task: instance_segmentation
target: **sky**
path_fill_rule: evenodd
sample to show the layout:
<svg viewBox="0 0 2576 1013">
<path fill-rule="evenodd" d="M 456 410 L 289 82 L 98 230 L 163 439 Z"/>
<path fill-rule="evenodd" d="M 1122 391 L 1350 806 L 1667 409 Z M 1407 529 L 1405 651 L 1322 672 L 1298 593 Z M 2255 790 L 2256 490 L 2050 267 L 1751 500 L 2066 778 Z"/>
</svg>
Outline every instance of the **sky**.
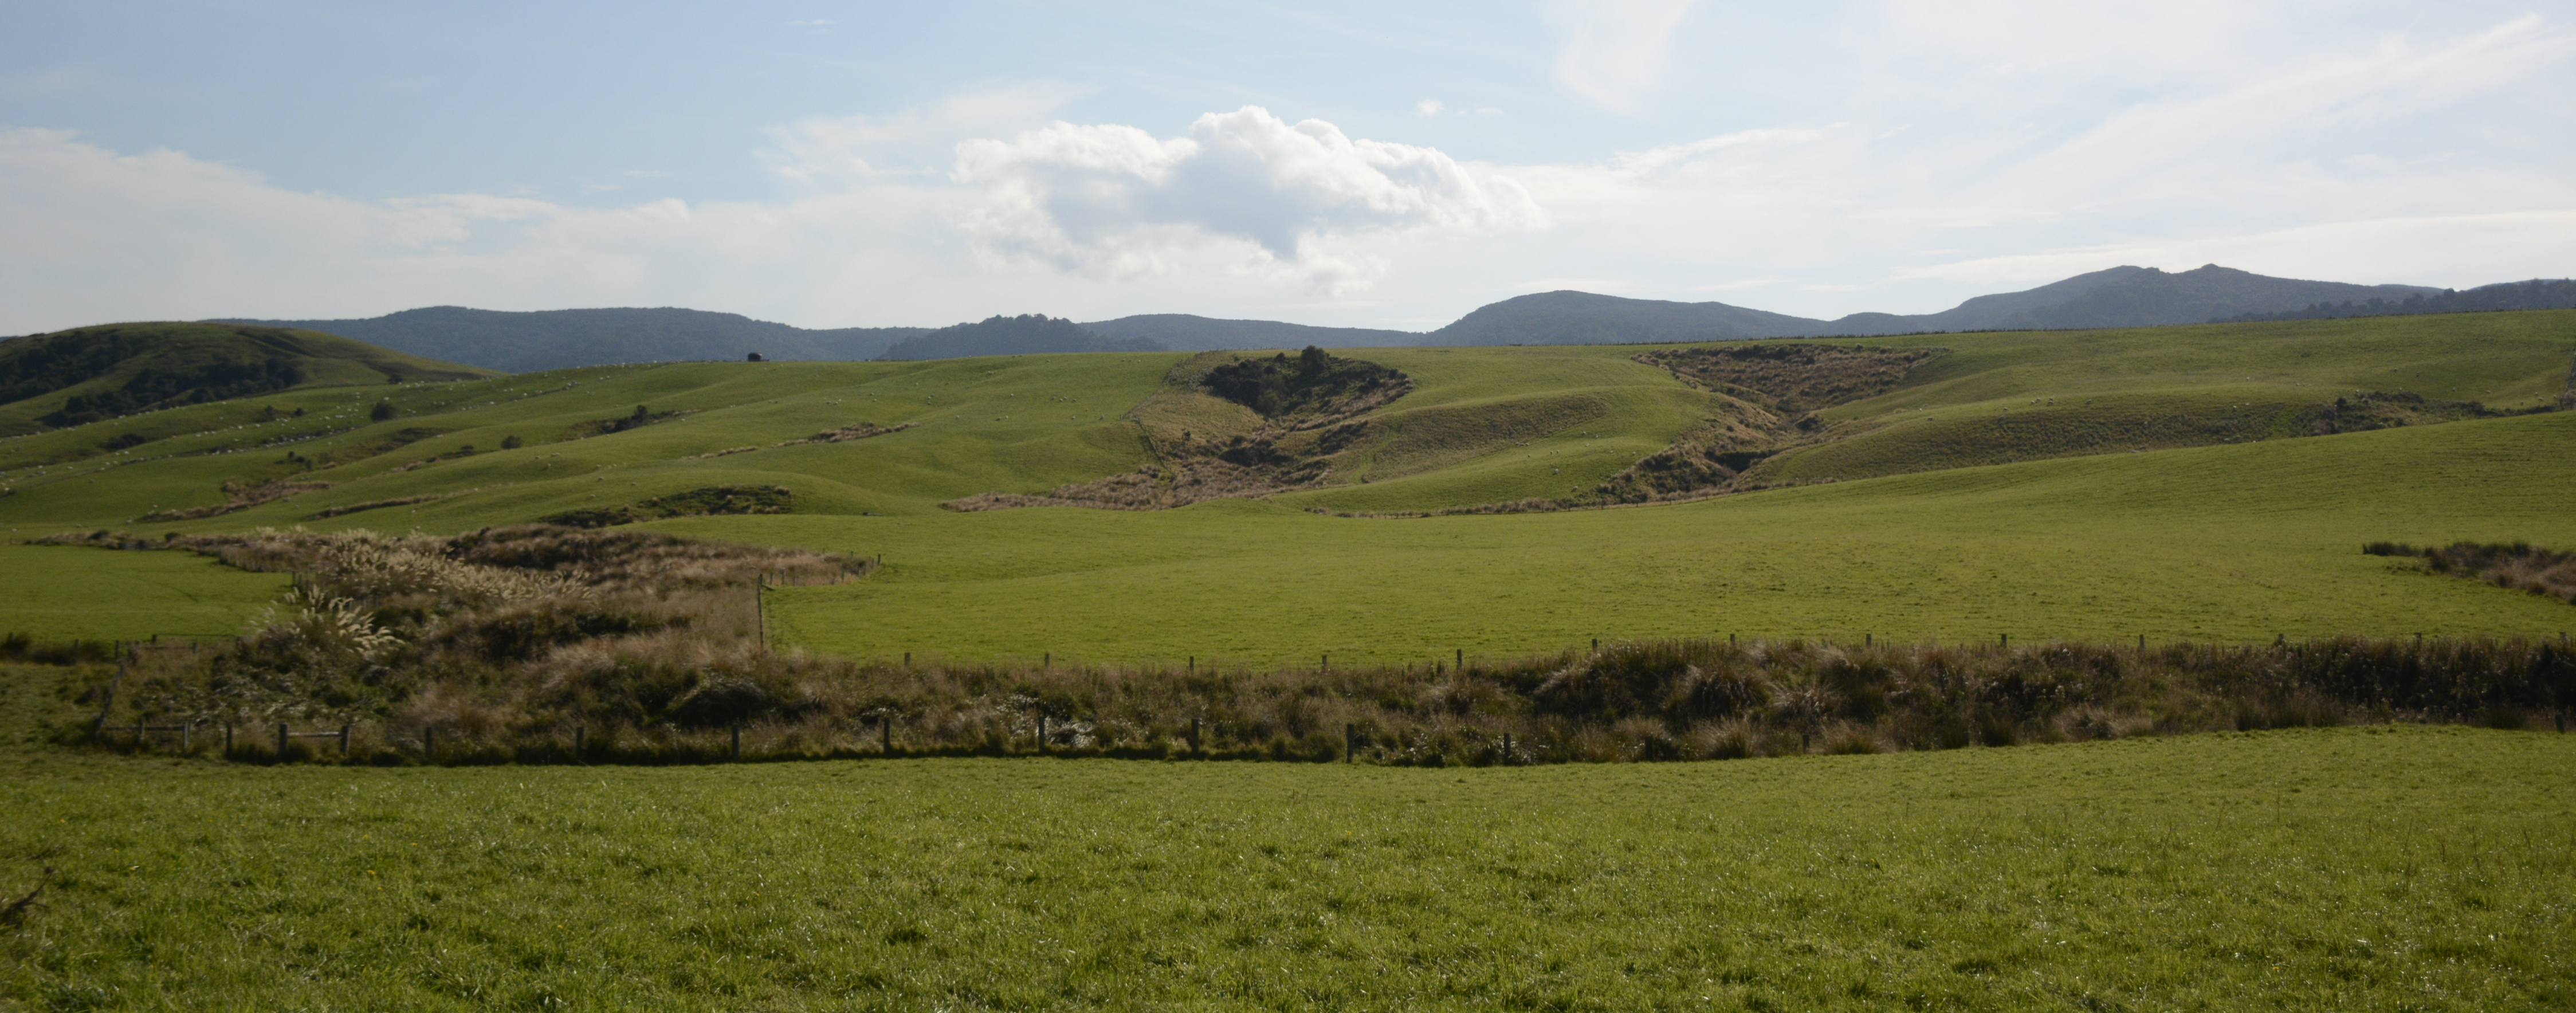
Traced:
<svg viewBox="0 0 2576 1013">
<path fill-rule="evenodd" d="M 1827 317 L 1862 311 L 1917 313 L 2123 263 L 2182 271 L 2208 262 L 2291 278 L 2458 287 L 2576 272 L 2576 2 L 1909 0 L 1800 4 L 1617 0 L 1588 3 L 880 3 L 804 0 L 584 3 L 14 0 L 0 7 L 0 335 L 144 319 L 363 317 L 432 304 L 519 310 L 676 305 L 816 327 L 942 324 L 1032 311 L 1088 321 L 1155 311 L 1428 331 L 1493 300 L 1560 288 Z"/>
</svg>

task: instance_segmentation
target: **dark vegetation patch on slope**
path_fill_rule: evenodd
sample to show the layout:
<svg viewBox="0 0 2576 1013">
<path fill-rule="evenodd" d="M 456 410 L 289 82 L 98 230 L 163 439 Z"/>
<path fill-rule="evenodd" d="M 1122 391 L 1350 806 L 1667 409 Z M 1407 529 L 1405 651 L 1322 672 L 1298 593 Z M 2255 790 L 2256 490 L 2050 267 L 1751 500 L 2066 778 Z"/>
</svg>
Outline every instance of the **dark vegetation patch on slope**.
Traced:
<svg viewBox="0 0 2576 1013">
<path fill-rule="evenodd" d="M 711 486 L 655 497 L 620 506 L 604 508 L 586 508 L 543 517 L 544 523 L 584 529 L 606 527 L 679 517 L 781 514 L 792 512 L 793 492 L 779 486 Z"/>
<path fill-rule="evenodd" d="M 1319 485 L 1332 470 L 1332 458 L 1371 437 L 1371 422 L 1359 417 L 1395 401 L 1413 388 L 1411 377 L 1375 362 L 1337 357 L 1310 345 L 1291 360 L 1284 352 L 1267 358 L 1237 358 L 1204 368 L 1187 362 L 1175 367 L 1164 396 L 1211 396 L 1249 411 L 1258 423 L 1220 434 L 1185 428 L 1164 433 L 1145 426 L 1145 444 L 1156 461 L 1139 471 L 1059 487 L 1043 495 L 988 493 L 943 503 L 945 508 L 967 511 L 1036 506 L 1079 506 L 1118 509 L 1165 509 L 1213 499 L 1264 495 Z"/>
<path fill-rule="evenodd" d="M 2368 555 L 2422 558 L 2428 572 L 2491 583 L 2497 587 L 2522 590 L 2531 594 L 2553 596 L 2576 605 L 2576 552 L 2555 551 L 2525 543 L 2478 543 L 2462 541 L 2442 548 L 2419 548 L 2402 543 L 2372 542 L 2362 549 Z"/>
<path fill-rule="evenodd" d="M 1596 487 L 1593 501 L 1636 503 L 1691 498 L 1728 490 L 1753 466 L 1784 450 L 1838 436 L 1813 413 L 1823 409 L 1883 394 L 1898 387 L 1915 368 L 1949 353 L 1941 348 L 1886 349 L 1861 346 L 1769 343 L 1660 350 L 1635 356 L 1636 361 L 1666 369 L 1686 384 L 1721 396 L 1707 423 Z"/>
<path fill-rule="evenodd" d="M 579 439 L 623 432 L 669 420 L 685 413 L 678 410 L 654 412 L 644 405 L 637 405 L 630 414 L 613 418 L 588 421 L 576 424 L 568 428 L 566 435 L 568 439 Z"/>
<path fill-rule="evenodd" d="M 1047 753 L 1331 760 L 1418 765 L 1677 760 L 1829 752 L 1875 752 L 2394 720 L 2466 721 L 2513 729 L 2553 723 L 2576 698 L 2576 655 L 2561 641 L 2328 639 L 2268 646 L 2044 644 L 1955 646 L 1659 639 L 1515 659 L 1286 669 L 1166 665 L 865 663 L 768 652 L 758 628 L 757 582 L 842 581 L 869 573 L 869 562 L 793 550 L 693 544 L 655 534 L 521 527 L 437 539 L 271 532 L 138 542 L 110 533 L 60 538 L 75 544 L 185 547 L 248 568 L 298 573 L 296 603 L 228 646 L 136 653 L 126 675 L 84 697 L 98 720 L 57 729 L 58 740 L 79 740 L 103 726 L 155 723 L 355 725 L 355 759 L 378 762 L 676 761 L 721 757 L 738 727 L 776 756 Z"/>
<path fill-rule="evenodd" d="M 153 511 L 136 518 L 137 522 L 163 522 L 201 519 L 235 512 L 255 506 L 288 498 L 301 493 L 330 488 L 330 482 L 280 480 L 255 483 L 227 482 L 220 487 L 227 500 L 220 504 L 190 508 L 181 508 Z"/>
<path fill-rule="evenodd" d="M 831 430 L 817 433 L 808 437 L 780 442 L 777 447 L 824 443 L 836 443 L 876 437 L 914 428 L 918 422 L 906 422 L 891 426 L 883 426 L 870 422 L 862 421 Z"/>
</svg>

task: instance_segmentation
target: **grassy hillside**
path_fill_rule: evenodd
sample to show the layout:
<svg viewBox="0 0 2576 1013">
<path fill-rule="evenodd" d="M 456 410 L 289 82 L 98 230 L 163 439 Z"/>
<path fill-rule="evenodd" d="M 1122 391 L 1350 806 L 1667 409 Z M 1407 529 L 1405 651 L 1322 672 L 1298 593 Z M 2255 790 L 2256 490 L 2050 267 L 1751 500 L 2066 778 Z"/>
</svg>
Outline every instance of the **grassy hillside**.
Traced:
<svg viewBox="0 0 2576 1013">
<path fill-rule="evenodd" d="M 174 553 L 111 552 L 69 547 L 0 545 L 0 588 L 0 632 L 24 634 L 42 642 L 81 640 L 146 640 L 156 635 L 209 638 L 236 635 L 260 609 L 278 598 L 288 585 L 285 575 L 249 573 L 223 566 L 213 560 Z"/>
<path fill-rule="evenodd" d="M 1391 659 L 1555 649 L 1590 638 L 1711 633 L 2245 639 L 2332 633 L 2549 633 L 2570 624 L 2563 605 L 2415 572 L 2421 564 L 2358 555 L 2368 539 L 2437 544 L 2460 538 L 2576 544 L 2560 492 L 2576 477 L 2576 413 L 2479 418 L 2436 402 L 2534 409 L 2560 396 L 2576 346 L 2576 312 L 2540 312 L 2078 332 L 1918 336 L 1876 344 L 1944 350 L 1884 394 L 1822 410 L 1801 443 L 1744 476 L 1793 486 L 1692 504 L 1537 515 L 1383 519 L 1320 516 L 1311 510 L 1395 514 L 1579 494 L 1731 409 L 1622 347 L 1359 350 L 1349 353 L 1405 372 L 1411 392 L 1365 415 L 1322 488 L 1161 512 L 1037 509 L 950 513 L 939 504 L 988 492 L 1034 494 L 1148 467 L 1154 425 L 1222 427 L 1226 402 L 1165 414 L 1177 353 L 1005 357 L 918 363 L 707 363 L 571 370 L 469 381 L 295 390 L 0 440 L 0 525 L 19 537 L 108 527 L 157 534 L 291 525 L 447 532 L 644 503 L 716 502 L 698 489 L 785 489 L 787 514 L 656 521 L 690 535 L 807 545 L 887 558 L 888 569 L 862 584 L 780 592 L 776 626 L 784 642 L 861 655 L 1307 658 L 1327 651 Z M 2315 408 L 2367 394 L 2431 399 L 2380 418 L 2417 424 L 2312 437 Z M 143 441 L 107 454 L 98 445 L 127 432 Z"/>
<path fill-rule="evenodd" d="M 1555 650 L 1598 637 L 1741 635 L 1970 639 L 2015 638 L 2258 640 L 2348 632 L 2546 634 L 2576 627 L 2576 611 L 2553 599 L 2424 574 L 2418 564 L 2361 555 L 2365 540 L 2576 542 L 2576 520 L 2562 494 L 2576 483 L 2576 414 L 2555 414 L 2152 454 L 2085 457 L 1767 491 L 1689 504 L 1562 513 L 1379 520 L 1321 517 L 1267 502 L 1227 501 L 1154 514 L 1059 510 L 872 518 L 758 517 L 663 522 L 669 531 L 883 553 L 887 569 L 865 583 L 774 592 L 776 627 L 786 641 L 859 656 L 1070 656 L 1122 661 L 1200 656 L 1252 662 L 1303 661 L 1325 652 L 1360 661 Z"/>
<path fill-rule="evenodd" d="M 96 326 L 0 341 L 0 436 L 113 419 L 165 408 L 267 394 L 299 387 L 458 380 L 495 375 L 492 371 L 430 360 L 320 332 L 222 323 L 132 323 Z M 167 430 L 148 424 L 108 438 L 132 440 Z"/>
<path fill-rule="evenodd" d="M 0 822 L 0 896 L 42 895 L 0 935 L 0 1005 L 40 1008 L 828 1008 L 1871 1009 L 2335 1008 L 2445 1010 L 2560 1008 L 2576 997 L 2564 955 L 2576 938 L 2562 901 L 2576 886 L 2565 841 L 2576 740 L 2554 735 L 2403 726 L 1733 763 L 1428 770 L 1327 765 L 951 760 L 642 768 L 268 768 L 6 751 Z M 57 699 L 52 670 L 3 669 L 0 684 L 20 740 L 25 713 Z"/>
</svg>

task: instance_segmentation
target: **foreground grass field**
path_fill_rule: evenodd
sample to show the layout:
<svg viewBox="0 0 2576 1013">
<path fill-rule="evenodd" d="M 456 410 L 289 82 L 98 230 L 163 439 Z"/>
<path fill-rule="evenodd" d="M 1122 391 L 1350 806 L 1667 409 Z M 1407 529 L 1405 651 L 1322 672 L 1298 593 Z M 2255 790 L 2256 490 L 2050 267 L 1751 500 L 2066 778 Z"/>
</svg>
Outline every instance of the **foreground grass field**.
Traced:
<svg viewBox="0 0 2576 1013">
<path fill-rule="evenodd" d="M 30 1009 L 1170 1009 L 2533 1009 L 2576 1004 L 2575 741 L 2564 736 L 2404 726 L 2126 740 L 2085 745 L 1689 764 L 1425 770 L 1307 765 L 998 760 L 847 762 L 671 768 L 262 768 L 29 750 L 0 751 L 0 890 L 16 898 L 55 870 L 38 900 L 0 935 L 0 1006 Z M 0 682 L 21 714 L 61 675 L 15 668 Z"/>
</svg>

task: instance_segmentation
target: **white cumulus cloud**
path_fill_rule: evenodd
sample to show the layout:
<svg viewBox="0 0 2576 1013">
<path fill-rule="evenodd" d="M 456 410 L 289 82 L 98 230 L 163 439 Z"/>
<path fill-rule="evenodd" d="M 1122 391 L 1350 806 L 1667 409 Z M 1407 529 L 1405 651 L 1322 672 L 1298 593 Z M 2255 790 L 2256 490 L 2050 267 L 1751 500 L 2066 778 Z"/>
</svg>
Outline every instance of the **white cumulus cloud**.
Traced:
<svg viewBox="0 0 2576 1013">
<path fill-rule="evenodd" d="M 963 223 L 990 254 L 1006 259 L 1030 259 L 1094 277 L 1127 278 L 1159 273 L 1181 257 L 1228 247 L 1250 268 L 1301 276 L 1321 290 L 1342 291 L 1365 285 L 1387 269 L 1383 259 L 1358 251 L 1356 241 L 1393 234 L 1470 234 L 1543 228 L 1545 216 L 1516 181 L 1464 164 L 1432 148 L 1348 137 L 1331 123 L 1311 119 L 1291 124 L 1256 106 L 1203 116 L 1182 137 L 1161 139 L 1131 126 L 1058 123 L 1004 140 L 972 140 L 959 145 L 954 179 L 980 189 L 983 203 Z"/>
</svg>

